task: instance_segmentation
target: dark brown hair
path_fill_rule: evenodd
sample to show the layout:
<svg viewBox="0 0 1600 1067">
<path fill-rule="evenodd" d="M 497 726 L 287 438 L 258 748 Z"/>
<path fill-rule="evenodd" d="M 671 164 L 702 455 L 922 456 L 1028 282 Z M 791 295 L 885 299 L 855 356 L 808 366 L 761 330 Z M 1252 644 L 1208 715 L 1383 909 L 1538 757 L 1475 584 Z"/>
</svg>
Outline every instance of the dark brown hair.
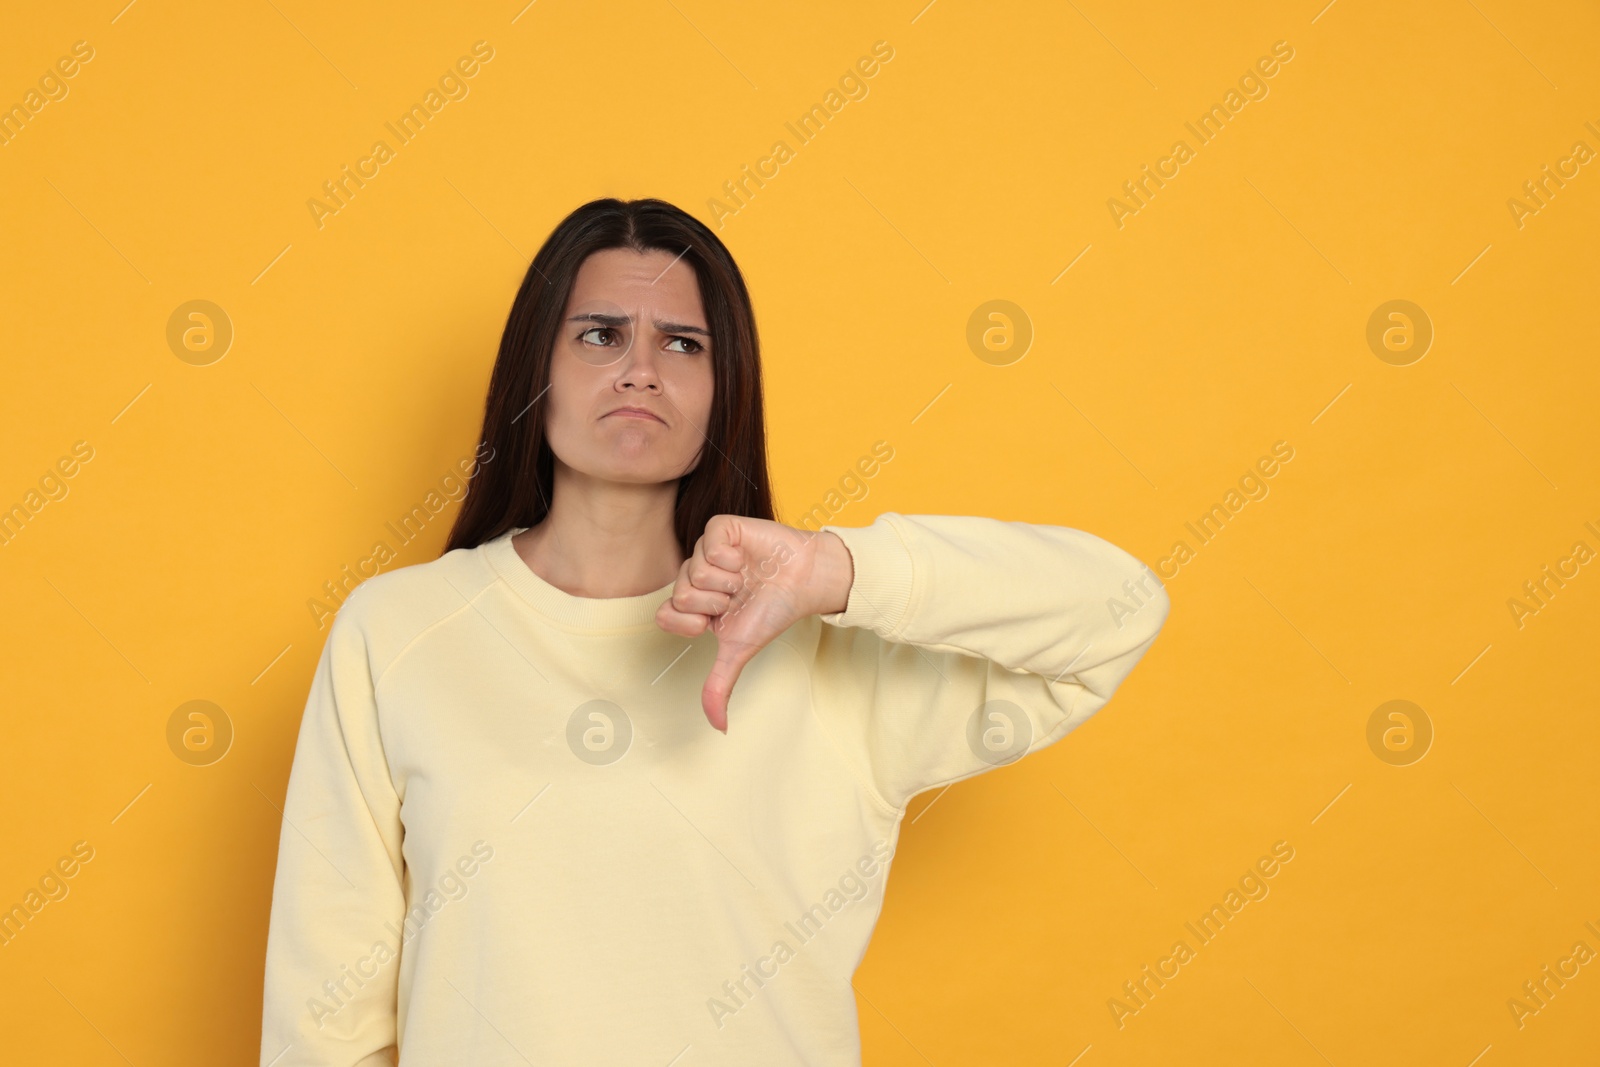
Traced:
<svg viewBox="0 0 1600 1067">
<path fill-rule="evenodd" d="M 741 273 L 726 247 L 703 223 L 673 205 L 657 199 L 620 200 L 608 197 L 586 203 L 569 214 L 547 238 L 527 271 L 509 312 L 486 398 L 479 453 L 485 456 L 472 479 L 444 550 L 481 545 L 514 527 L 533 527 L 548 515 L 553 488 L 553 455 L 546 437 L 544 392 L 549 385 L 552 352 L 580 265 L 594 252 L 615 248 L 667 252 L 693 267 L 712 339 L 714 391 L 704 446 L 695 468 L 678 480 L 674 530 L 686 559 L 713 514 L 734 514 L 770 520 L 774 518 L 767 462 L 759 346 L 752 305 Z"/>
</svg>

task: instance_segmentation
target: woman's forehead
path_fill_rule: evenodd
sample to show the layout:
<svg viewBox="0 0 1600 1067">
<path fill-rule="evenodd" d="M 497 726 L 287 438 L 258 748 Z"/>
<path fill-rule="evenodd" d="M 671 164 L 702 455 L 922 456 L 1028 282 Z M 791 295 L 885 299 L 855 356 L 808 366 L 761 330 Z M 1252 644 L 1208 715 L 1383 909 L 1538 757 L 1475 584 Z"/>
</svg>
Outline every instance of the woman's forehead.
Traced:
<svg viewBox="0 0 1600 1067">
<path fill-rule="evenodd" d="M 694 277 L 694 269 L 681 257 L 659 251 L 640 253 L 629 248 L 610 248 L 593 254 L 579 268 L 568 307 L 568 316 L 596 312 L 608 315 L 627 315 L 631 320 L 647 322 L 661 318 L 682 322 L 688 318 L 703 318 L 698 278 Z"/>
</svg>

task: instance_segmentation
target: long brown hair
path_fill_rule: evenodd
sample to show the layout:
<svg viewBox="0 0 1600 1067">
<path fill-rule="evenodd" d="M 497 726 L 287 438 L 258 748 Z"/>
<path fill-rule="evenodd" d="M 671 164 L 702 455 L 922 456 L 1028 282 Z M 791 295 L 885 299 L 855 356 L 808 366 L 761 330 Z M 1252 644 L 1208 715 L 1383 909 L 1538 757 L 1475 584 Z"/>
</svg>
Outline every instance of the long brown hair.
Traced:
<svg viewBox="0 0 1600 1067">
<path fill-rule="evenodd" d="M 735 514 L 771 520 L 775 517 L 768 474 L 759 347 L 752 305 L 742 274 L 725 246 L 705 224 L 661 199 L 620 200 L 608 197 L 586 203 L 569 214 L 548 237 L 530 265 L 510 310 L 487 392 L 479 453 L 487 456 L 473 476 L 444 550 L 477 546 L 515 527 L 533 527 L 548 515 L 553 489 L 553 456 L 545 432 L 547 403 L 539 402 L 549 384 L 552 352 L 580 265 L 594 252 L 615 248 L 667 252 L 694 268 L 713 343 L 714 391 L 704 448 L 694 469 L 678 480 L 674 529 L 686 559 L 713 514 Z"/>
</svg>

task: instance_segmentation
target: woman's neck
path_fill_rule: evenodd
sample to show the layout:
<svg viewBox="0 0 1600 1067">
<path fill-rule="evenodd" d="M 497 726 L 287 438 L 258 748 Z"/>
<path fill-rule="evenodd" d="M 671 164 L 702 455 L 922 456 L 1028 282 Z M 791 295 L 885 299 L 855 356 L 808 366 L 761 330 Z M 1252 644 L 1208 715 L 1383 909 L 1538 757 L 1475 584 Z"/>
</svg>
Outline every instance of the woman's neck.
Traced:
<svg viewBox="0 0 1600 1067">
<path fill-rule="evenodd" d="M 683 559 L 674 528 L 677 482 L 648 485 L 597 481 L 583 477 L 564 479 L 557 473 L 550 512 L 539 524 L 513 538 L 513 546 L 530 569 L 549 584 L 576 597 L 613 598 L 644 595 L 674 581 Z"/>
</svg>

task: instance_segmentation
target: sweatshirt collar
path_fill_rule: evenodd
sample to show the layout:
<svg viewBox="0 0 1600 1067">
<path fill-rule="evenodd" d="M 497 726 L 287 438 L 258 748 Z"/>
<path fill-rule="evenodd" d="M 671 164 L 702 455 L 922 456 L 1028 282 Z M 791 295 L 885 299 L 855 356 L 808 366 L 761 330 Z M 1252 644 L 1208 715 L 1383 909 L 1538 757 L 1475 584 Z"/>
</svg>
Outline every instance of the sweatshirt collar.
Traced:
<svg viewBox="0 0 1600 1067">
<path fill-rule="evenodd" d="M 548 583 L 527 566 L 512 543 L 512 538 L 529 527 L 514 527 L 501 535 L 482 544 L 480 549 L 497 574 L 533 609 L 556 623 L 578 629 L 615 629 L 653 626 L 657 609 L 669 597 L 676 579 L 653 591 L 635 596 L 612 598 L 591 598 L 574 596 Z"/>
</svg>

